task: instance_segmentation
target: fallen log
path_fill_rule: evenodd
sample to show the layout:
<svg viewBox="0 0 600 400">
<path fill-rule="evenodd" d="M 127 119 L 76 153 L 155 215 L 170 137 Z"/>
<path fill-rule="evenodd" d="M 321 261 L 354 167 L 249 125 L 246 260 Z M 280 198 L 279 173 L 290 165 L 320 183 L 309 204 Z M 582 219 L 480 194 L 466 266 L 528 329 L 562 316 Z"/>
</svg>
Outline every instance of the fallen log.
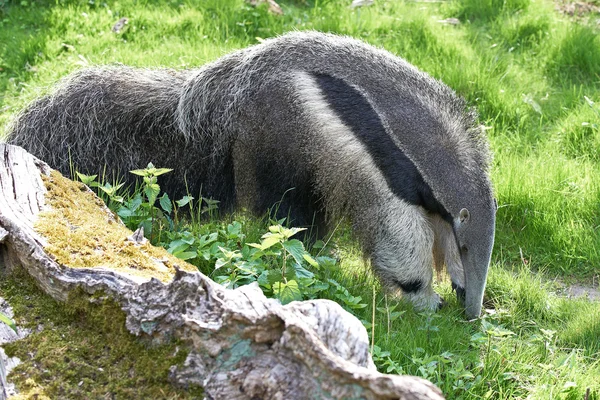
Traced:
<svg viewBox="0 0 600 400">
<path fill-rule="evenodd" d="M 7 379 L 7 373 L 21 361 L 18 358 L 8 357 L 4 352 L 1 346 L 7 343 L 21 339 L 27 336 L 31 332 L 27 329 L 20 329 L 16 332 L 6 324 L 0 323 L 0 400 L 4 400 L 15 394 L 14 389 L 14 385 L 10 384 Z M 12 318 L 12 311 L 10 305 L 0 296 L 0 312 Z M 3 241 L 2 230 L 0 227 L 0 245 Z"/>
<path fill-rule="evenodd" d="M 84 185 L 67 179 L 19 147 L 0 143 L 0 272 L 22 267 L 32 276 L 43 291 L 59 301 L 67 301 L 70 293 L 76 290 L 91 295 L 108 297 L 118 302 L 126 315 L 126 326 L 132 334 L 151 338 L 154 343 L 163 343 L 177 337 L 189 349 L 185 364 L 171 367 L 171 381 L 177 385 L 201 385 L 207 398 L 222 399 L 304 399 L 308 398 L 425 399 L 442 399 L 441 391 L 429 382 L 416 377 L 381 374 L 376 370 L 368 351 L 369 345 L 366 330 L 359 321 L 334 302 L 325 300 L 295 302 L 282 306 L 278 301 L 266 298 L 258 287 L 251 285 L 229 290 L 217 284 L 188 264 L 149 244 L 136 240 L 115 215 Z"/>
</svg>

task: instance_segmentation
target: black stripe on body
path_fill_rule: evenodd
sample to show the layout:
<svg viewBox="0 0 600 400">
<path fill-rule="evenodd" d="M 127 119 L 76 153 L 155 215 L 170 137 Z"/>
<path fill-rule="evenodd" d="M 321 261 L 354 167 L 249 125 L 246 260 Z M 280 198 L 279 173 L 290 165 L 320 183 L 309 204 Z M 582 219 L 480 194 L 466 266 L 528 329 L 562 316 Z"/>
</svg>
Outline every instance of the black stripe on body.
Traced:
<svg viewBox="0 0 600 400">
<path fill-rule="evenodd" d="M 397 147 L 386 131 L 378 115 L 362 94 L 342 80 L 328 75 L 314 73 L 316 80 L 329 105 L 366 148 L 378 168 L 383 174 L 390 189 L 395 195 L 411 204 L 422 206 L 429 212 L 438 214 L 452 224 L 452 217 L 444 207 L 438 202 L 429 186 L 425 181 L 413 162 Z"/>
</svg>

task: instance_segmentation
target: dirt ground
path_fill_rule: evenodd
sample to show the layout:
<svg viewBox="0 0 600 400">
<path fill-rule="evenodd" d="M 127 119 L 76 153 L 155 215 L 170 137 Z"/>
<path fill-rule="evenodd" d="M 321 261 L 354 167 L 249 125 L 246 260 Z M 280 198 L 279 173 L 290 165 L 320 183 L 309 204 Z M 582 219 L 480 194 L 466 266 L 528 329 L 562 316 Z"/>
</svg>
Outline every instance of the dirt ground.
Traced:
<svg viewBox="0 0 600 400">
<path fill-rule="evenodd" d="M 556 9 L 562 13 L 571 16 L 578 17 L 582 17 L 586 16 L 590 14 L 596 14 L 600 17 L 600 1 L 595 0 L 581 1 L 568 1 L 560 0 L 556 2 Z"/>
<path fill-rule="evenodd" d="M 581 285 L 575 284 L 577 285 L 572 285 L 566 288 L 567 295 L 572 298 L 585 297 L 587 296 L 590 300 L 595 300 L 600 301 L 600 289 L 597 287 L 589 287 Z"/>
</svg>

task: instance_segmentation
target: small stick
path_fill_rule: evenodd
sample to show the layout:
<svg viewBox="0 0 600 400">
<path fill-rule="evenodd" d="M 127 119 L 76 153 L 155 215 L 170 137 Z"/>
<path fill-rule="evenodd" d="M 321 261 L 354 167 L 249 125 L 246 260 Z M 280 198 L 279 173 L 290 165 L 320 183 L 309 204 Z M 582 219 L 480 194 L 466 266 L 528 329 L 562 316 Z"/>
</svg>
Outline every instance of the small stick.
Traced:
<svg viewBox="0 0 600 400">
<path fill-rule="evenodd" d="M 389 339 L 391 328 L 391 323 L 389 307 L 388 308 L 387 294 L 384 294 L 385 304 L 386 311 L 387 317 L 387 333 L 388 339 Z"/>
<path fill-rule="evenodd" d="M 376 305 L 375 298 L 376 297 L 375 284 L 372 285 L 373 293 L 373 297 L 372 304 L 373 308 L 372 313 L 372 322 L 371 343 L 371 354 L 373 354 L 374 346 L 375 326 L 375 309 Z"/>
<path fill-rule="evenodd" d="M 523 252 L 521 247 L 519 247 L 520 257 L 522 262 L 524 266 L 527 266 L 528 262 L 529 261 L 524 258 Z"/>
</svg>

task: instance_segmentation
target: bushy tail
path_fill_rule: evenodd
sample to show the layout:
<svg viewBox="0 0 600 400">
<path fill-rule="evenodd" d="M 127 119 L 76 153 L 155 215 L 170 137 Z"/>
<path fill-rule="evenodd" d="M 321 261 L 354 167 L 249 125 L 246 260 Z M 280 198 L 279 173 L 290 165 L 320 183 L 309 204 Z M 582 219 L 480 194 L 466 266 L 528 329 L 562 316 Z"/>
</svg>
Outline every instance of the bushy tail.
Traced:
<svg viewBox="0 0 600 400">
<path fill-rule="evenodd" d="M 177 106 L 189 72 L 182 71 L 137 69 L 120 66 L 86 69 L 66 78 L 51 95 L 37 100 L 19 115 L 10 130 L 8 141 L 24 148 L 64 174 L 69 174 L 71 167 L 83 173 L 95 174 L 107 167 L 111 178 L 120 177 L 128 179 L 128 170 L 145 167 L 150 161 L 160 167 L 168 167 L 176 169 L 163 183 L 169 189 L 186 190 L 182 177 L 199 168 L 200 150 L 186 151 L 191 141 L 180 132 L 177 121 Z"/>
</svg>

